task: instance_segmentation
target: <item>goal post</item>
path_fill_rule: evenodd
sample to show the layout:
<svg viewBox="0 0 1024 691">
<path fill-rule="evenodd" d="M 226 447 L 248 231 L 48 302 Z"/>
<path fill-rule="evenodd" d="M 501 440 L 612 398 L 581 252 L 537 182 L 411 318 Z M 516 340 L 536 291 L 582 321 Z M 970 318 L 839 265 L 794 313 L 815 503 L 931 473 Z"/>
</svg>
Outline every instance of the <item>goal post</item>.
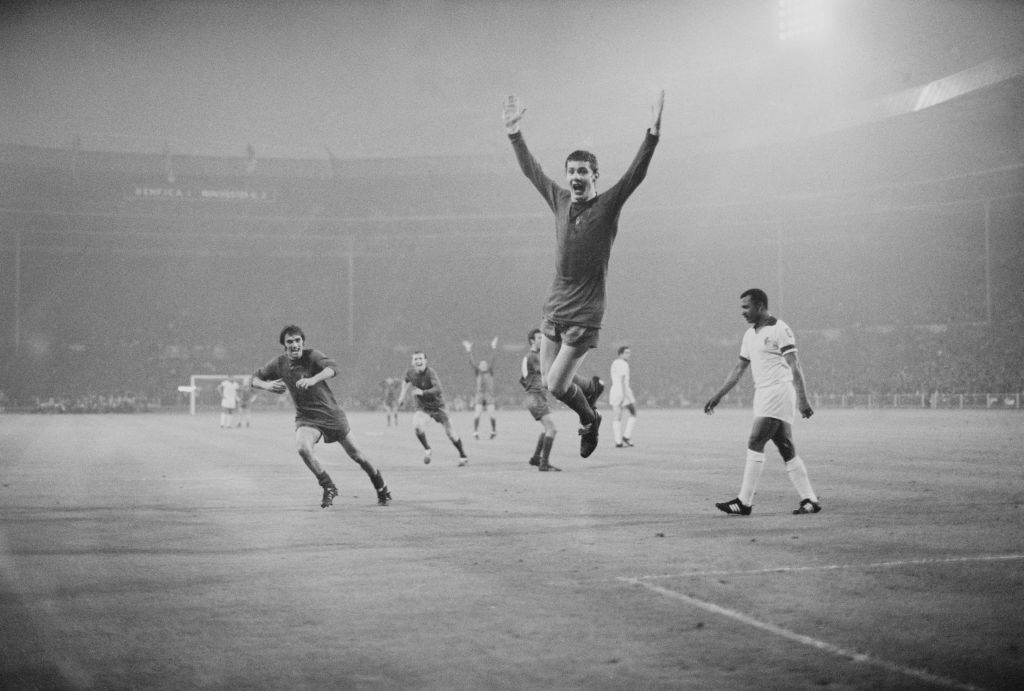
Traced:
<svg viewBox="0 0 1024 691">
<path fill-rule="evenodd" d="M 216 391 L 216 385 L 227 379 L 237 381 L 241 384 L 252 375 L 246 374 L 225 375 L 209 374 L 196 374 L 190 376 L 188 386 L 178 386 L 178 392 L 189 394 L 189 410 L 191 415 L 195 415 L 197 408 L 197 399 L 202 392 L 207 391 Z M 212 386 L 203 385 L 202 382 L 214 382 Z M 217 394 L 218 404 L 221 397 Z"/>
</svg>

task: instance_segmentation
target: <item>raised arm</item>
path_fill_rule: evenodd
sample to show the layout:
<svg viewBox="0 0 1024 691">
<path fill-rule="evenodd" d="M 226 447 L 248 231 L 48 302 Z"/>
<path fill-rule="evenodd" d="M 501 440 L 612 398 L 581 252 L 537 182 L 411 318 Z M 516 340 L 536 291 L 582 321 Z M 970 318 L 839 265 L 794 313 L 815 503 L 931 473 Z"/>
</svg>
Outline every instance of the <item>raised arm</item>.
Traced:
<svg viewBox="0 0 1024 691">
<path fill-rule="evenodd" d="M 655 136 L 660 136 L 660 132 L 662 113 L 664 107 L 665 91 L 661 90 L 656 100 L 651 109 L 652 113 L 651 125 L 649 129 L 651 134 Z"/>
<path fill-rule="evenodd" d="M 525 111 L 525 107 L 522 107 L 517 96 L 513 95 L 508 95 L 505 99 L 503 107 L 503 118 L 507 134 L 511 135 L 519 133 L 519 124 Z"/>
<path fill-rule="evenodd" d="M 507 134 L 512 145 L 521 170 L 545 199 L 552 210 L 556 210 L 556 203 L 559 193 L 563 191 L 556 182 L 546 175 L 539 164 L 530 152 L 520 131 L 520 122 L 525 111 L 516 96 L 512 95 L 506 97 L 503 108 L 503 118 Z"/>
<path fill-rule="evenodd" d="M 722 398 L 736 385 L 750 364 L 748 360 L 741 357 L 717 393 L 712 396 L 706 403 L 704 407 L 704 412 L 709 415 L 713 413 L 714 409 L 719 403 Z"/>
<path fill-rule="evenodd" d="M 479 369 L 476 361 L 473 356 L 472 351 L 472 342 L 465 340 L 462 343 L 470 363 L 472 369 L 475 374 L 479 373 Z"/>
<path fill-rule="evenodd" d="M 607 194 L 616 196 L 622 204 L 636 189 L 645 178 L 656 147 L 659 140 L 664 100 L 664 91 L 661 91 L 652 107 L 651 124 L 638 151 L 626 172 L 608 191 Z"/>
</svg>

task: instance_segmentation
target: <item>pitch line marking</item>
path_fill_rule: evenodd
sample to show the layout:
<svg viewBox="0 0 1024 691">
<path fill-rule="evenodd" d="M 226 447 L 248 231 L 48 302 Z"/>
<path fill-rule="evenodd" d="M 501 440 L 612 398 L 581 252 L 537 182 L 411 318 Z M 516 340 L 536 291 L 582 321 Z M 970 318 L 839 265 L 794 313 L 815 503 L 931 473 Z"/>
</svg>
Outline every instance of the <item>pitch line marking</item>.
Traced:
<svg viewBox="0 0 1024 691">
<path fill-rule="evenodd" d="M 902 665 L 854 651 L 848 650 L 824 641 L 800 634 L 770 623 L 764 622 L 739 612 L 665 588 L 644 581 L 639 578 L 630 578 L 620 577 L 618 580 L 634 585 L 640 586 L 660 595 L 686 603 L 711 613 L 730 618 L 752 627 L 774 634 L 781 637 L 854 662 L 868 664 L 888 671 L 902 674 L 937 685 L 953 688 L 977 691 L 978 687 L 941 676 L 918 668 Z"/>
<path fill-rule="evenodd" d="M 716 570 L 688 572 L 673 574 L 657 574 L 634 577 L 627 580 L 634 581 L 647 581 L 661 579 L 710 576 L 734 576 L 811 571 L 823 571 L 847 569 L 862 569 L 937 564 L 947 564 L 1019 560 L 1024 559 L 1024 554 L 1008 554 L 967 557 L 927 558 L 912 560 L 903 560 L 857 564 L 842 564 L 777 567 L 747 570 Z"/>
</svg>

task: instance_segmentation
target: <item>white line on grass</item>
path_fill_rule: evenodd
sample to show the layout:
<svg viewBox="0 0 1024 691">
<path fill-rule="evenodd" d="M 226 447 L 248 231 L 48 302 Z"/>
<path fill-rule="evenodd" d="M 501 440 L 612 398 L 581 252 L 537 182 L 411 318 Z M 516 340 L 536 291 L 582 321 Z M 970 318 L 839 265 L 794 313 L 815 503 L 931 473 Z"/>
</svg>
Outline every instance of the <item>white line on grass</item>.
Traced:
<svg viewBox="0 0 1024 691">
<path fill-rule="evenodd" d="M 846 569 L 860 569 L 910 566 L 1018 560 L 1024 559 L 1024 554 L 1008 554 L 1004 555 L 987 555 L 967 557 L 930 558 L 854 564 L 841 564 L 777 567 L 748 570 L 715 570 L 686 572 L 674 574 L 657 574 L 634 577 L 629 581 L 644 581 L 692 577 L 717 576 L 733 576 L 810 571 L 822 571 Z"/>
<path fill-rule="evenodd" d="M 638 578 L 628 578 L 622 577 L 617 580 L 643 587 L 660 595 L 686 603 L 712 613 L 731 618 L 745 624 L 833 655 L 909 676 L 937 685 L 960 689 L 977 689 L 977 687 L 937 675 L 927 671 L 872 657 L 866 654 L 848 650 L 814 638 L 793 632 L 787 629 L 755 619 L 740 612 L 732 610 L 665 588 L 646 582 Z"/>
</svg>

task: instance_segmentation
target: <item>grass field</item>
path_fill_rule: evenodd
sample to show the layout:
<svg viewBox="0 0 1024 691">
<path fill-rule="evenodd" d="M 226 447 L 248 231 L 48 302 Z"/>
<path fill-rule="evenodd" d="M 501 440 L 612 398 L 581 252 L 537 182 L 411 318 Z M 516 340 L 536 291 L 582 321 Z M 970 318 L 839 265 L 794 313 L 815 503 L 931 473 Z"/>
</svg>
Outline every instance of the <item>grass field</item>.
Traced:
<svg viewBox="0 0 1024 691">
<path fill-rule="evenodd" d="M 1024 417 L 1018 412 L 824 410 L 796 426 L 796 442 L 825 508 L 819 515 L 792 516 L 798 499 L 772 449 L 751 518 L 725 516 L 712 506 L 738 492 L 750 410 L 721 410 L 712 418 L 691 410 L 641 411 L 634 449 L 614 449 L 606 433 L 594 457 L 579 460 L 573 420 L 562 411 L 552 461 L 562 473 L 538 473 L 526 463 L 540 428 L 521 410 L 504 410 L 496 440 L 472 440 L 469 413 L 454 416 L 472 461 L 461 469 L 439 426 L 429 429 L 435 460 L 425 467 L 406 413 L 397 428 L 387 428 L 383 414 L 351 414 L 355 442 L 381 467 L 395 497 L 392 506 L 378 507 L 369 481 L 336 445 L 317 449 L 342 492 L 331 509 L 319 509 L 320 489 L 294 452 L 290 415 L 257 411 L 252 429 L 219 430 L 216 415 L 0 416 L 0 688 L 670 689 L 737 689 L 1024 688 Z"/>
</svg>

